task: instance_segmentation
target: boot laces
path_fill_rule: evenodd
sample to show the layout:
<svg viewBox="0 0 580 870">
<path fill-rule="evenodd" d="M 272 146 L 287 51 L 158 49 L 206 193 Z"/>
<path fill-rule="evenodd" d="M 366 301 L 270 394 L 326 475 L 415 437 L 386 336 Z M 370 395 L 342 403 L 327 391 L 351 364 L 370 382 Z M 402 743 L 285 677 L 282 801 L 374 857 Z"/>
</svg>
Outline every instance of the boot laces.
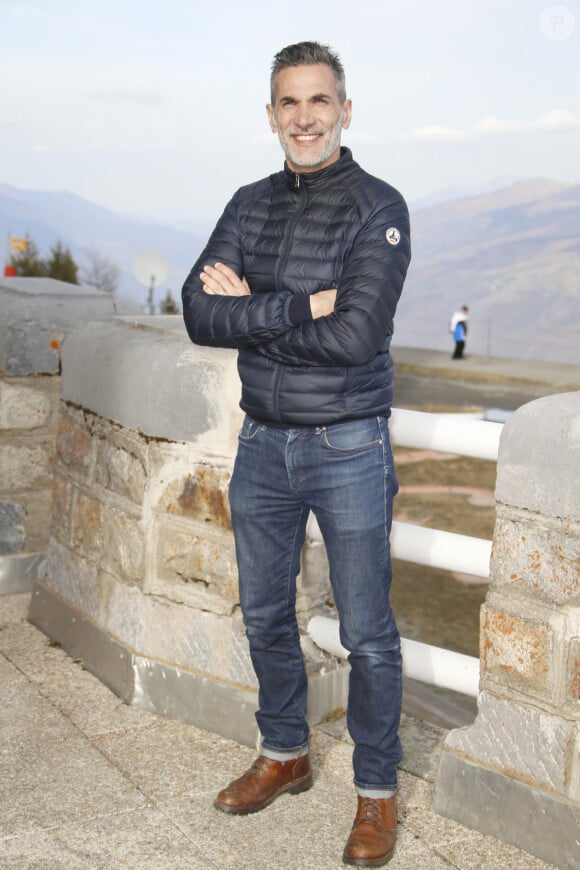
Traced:
<svg viewBox="0 0 580 870">
<path fill-rule="evenodd" d="M 271 760 L 264 756 L 259 756 L 253 763 L 250 770 L 257 778 L 259 778 L 264 768 L 268 766 L 270 761 Z"/>
<path fill-rule="evenodd" d="M 362 797 L 358 818 L 358 824 L 369 822 L 379 827 L 381 826 L 381 814 L 379 802 L 375 799 Z"/>
</svg>

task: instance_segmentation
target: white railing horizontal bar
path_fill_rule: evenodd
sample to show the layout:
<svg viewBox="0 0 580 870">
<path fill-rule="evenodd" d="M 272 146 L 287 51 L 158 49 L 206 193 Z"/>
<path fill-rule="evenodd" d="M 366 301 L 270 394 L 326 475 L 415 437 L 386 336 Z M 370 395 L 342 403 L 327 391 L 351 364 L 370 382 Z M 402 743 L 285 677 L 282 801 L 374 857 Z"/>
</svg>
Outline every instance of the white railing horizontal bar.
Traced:
<svg viewBox="0 0 580 870">
<path fill-rule="evenodd" d="M 479 659 L 408 639 L 401 638 L 401 646 L 403 661 L 403 673 L 406 677 L 474 697 L 478 697 L 479 685 Z M 345 660 L 348 656 L 348 652 L 340 642 L 338 621 L 327 617 L 315 616 L 310 621 L 308 627 L 309 636 L 321 649 Z"/>
<path fill-rule="evenodd" d="M 411 562 L 450 571 L 468 574 L 488 579 L 489 575 L 492 541 L 394 521 L 390 537 L 392 557 Z M 307 534 L 310 544 L 319 545 L 323 543 L 322 535 L 315 517 L 312 513 L 308 521 Z"/>
<path fill-rule="evenodd" d="M 392 409 L 389 426 L 391 439 L 394 444 L 411 448 L 428 449 L 497 461 L 501 431 L 503 427 L 502 423 L 487 421 L 457 414 L 437 414 L 399 409 Z"/>
<path fill-rule="evenodd" d="M 485 539 L 417 526 L 406 523 L 394 521 L 390 538 L 391 546 L 391 555 L 395 558 L 445 570 L 473 575 L 479 577 L 489 579 L 492 542 Z"/>
</svg>

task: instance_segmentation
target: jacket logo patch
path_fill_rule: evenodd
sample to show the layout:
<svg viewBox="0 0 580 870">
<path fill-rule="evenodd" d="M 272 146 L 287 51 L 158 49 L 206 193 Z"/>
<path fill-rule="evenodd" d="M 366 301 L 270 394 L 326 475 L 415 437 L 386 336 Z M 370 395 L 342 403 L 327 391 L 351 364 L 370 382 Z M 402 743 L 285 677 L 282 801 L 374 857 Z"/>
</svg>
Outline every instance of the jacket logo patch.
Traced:
<svg viewBox="0 0 580 870">
<path fill-rule="evenodd" d="M 386 239 L 388 243 L 394 246 L 399 244 L 400 239 L 400 233 L 398 229 L 394 227 L 392 227 L 386 230 Z"/>
</svg>

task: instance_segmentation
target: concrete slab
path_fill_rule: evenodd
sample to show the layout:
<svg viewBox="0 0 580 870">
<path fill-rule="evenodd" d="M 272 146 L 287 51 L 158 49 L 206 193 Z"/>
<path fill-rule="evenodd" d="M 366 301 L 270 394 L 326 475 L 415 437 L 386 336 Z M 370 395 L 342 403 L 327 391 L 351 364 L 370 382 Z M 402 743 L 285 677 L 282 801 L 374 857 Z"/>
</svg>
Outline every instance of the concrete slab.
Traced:
<svg viewBox="0 0 580 870">
<path fill-rule="evenodd" d="M 148 803 L 147 797 L 140 792 L 112 765 L 64 718 L 60 717 L 60 727 L 54 720 L 54 712 L 45 701 L 34 708 L 36 716 L 33 722 L 28 719 L 20 720 L 22 728 L 17 738 L 13 730 L 10 740 L 0 756 L 0 803 L 3 809 L 0 815 L 0 838 L 39 828 L 51 828 L 123 811 L 140 809 Z M 29 703 L 29 698 L 22 698 L 23 703 Z M 44 733 L 45 725 L 49 736 Z"/>
<path fill-rule="evenodd" d="M 61 346 L 68 334 L 77 327 L 88 322 L 109 319 L 114 314 L 114 302 L 110 295 L 85 287 L 47 278 L 4 278 L 0 279 L 0 370 L 11 376 L 20 376 L 33 373 L 59 374 L 61 361 Z"/>
<path fill-rule="evenodd" d="M 94 743 L 104 755 L 138 788 L 144 790 L 156 801 L 168 801 L 183 797 L 196 795 L 213 796 L 222 777 L 227 781 L 250 764 L 255 756 L 255 751 L 178 721 L 158 717 L 156 723 L 147 729 L 135 729 L 94 736 Z M 163 746 L 163 752 L 151 752 L 151 746 Z"/>
<path fill-rule="evenodd" d="M 297 796 L 285 795 L 261 813 L 244 817 L 228 816 L 212 808 L 216 791 L 245 769 L 255 756 L 253 749 L 185 724 L 126 707 L 93 677 L 25 620 L 30 596 L 17 595 L 0 598 L 0 690 L 4 703 L 0 708 L 2 743 L 0 754 L 0 866 L 12 870 L 122 868 L 129 870 L 166 870 L 170 868 L 250 870 L 340 870 L 342 852 L 356 809 L 351 766 L 352 744 L 338 736 L 314 728 L 311 739 L 315 778 L 312 790 Z M 418 776 L 401 769 L 399 799 L 399 844 L 389 867 L 398 870 L 490 869 L 549 870 L 550 865 L 491 837 L 475 833 L 457 823 L 433 814 L 431 772 L 428 757 L 408 764 L 424 772 Z M 410 757 L 420 743 L 421 723 L 405 722 Z M 425 730 L 425 743 L 434 748 L 438 731 Z M 89 709 L 99 705 L 98 716 Z"/>
<path fill-rule="evenodd" d="M 3 866 L 13 868 L 62 868 L 68 870 L 91 870 L 116 867 L 125 870 L 166 870 L 173 867 L 183 870 L 209 870 L 216 867 L 202 855 L 191 840 L 176 827 L 161 811 L 151 808 L 105 816 L 80 823 L 64 825 L 54 830 L 35 829 L 1 843 Z"/>
</svg>

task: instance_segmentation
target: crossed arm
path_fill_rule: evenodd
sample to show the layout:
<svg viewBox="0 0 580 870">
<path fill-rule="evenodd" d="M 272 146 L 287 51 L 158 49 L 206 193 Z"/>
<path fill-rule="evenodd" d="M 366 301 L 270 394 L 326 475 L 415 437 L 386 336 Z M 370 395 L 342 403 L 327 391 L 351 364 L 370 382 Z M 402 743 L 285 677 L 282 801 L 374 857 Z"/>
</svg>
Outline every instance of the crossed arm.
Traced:
<svg viewBox="0 0 580 870">
<path fill-rule="evenodd" d="M 392 332 L 393 319 L 410 257 L 408 219 L 404 201 L 394 200 L 381 205 L 362 226 L 342 266 L 340 285 L 303 296 L 281 289 L 276 292 L 253 292 L 244 277 L 242 250 L 234 205 L 230 204 L 183 286 L 184 318 L 193 343 L 209 346 L 244 348 L 251 346 L 272 360 L 286 365 L 343 366 L 362 366 L 383 349 Z M 400 227 L 400 244 L 390 244 L 385 238 L 385 227 Z"/>
<path fill-rule="evenodd" d="M 214 266 L 206 265 L 199 276 L 202 283 L 203 292 L 210 295 L 233 296 L 231 297 L 251 295 L 251 291 L 245 277 L 241 278 L 228 266 L 218 262 Z M 335 305 L 337 289 L 329 289 L 316 292 L 309 297 L 312 318 L 316 319 L 333 313 Z"/>
</svg>

